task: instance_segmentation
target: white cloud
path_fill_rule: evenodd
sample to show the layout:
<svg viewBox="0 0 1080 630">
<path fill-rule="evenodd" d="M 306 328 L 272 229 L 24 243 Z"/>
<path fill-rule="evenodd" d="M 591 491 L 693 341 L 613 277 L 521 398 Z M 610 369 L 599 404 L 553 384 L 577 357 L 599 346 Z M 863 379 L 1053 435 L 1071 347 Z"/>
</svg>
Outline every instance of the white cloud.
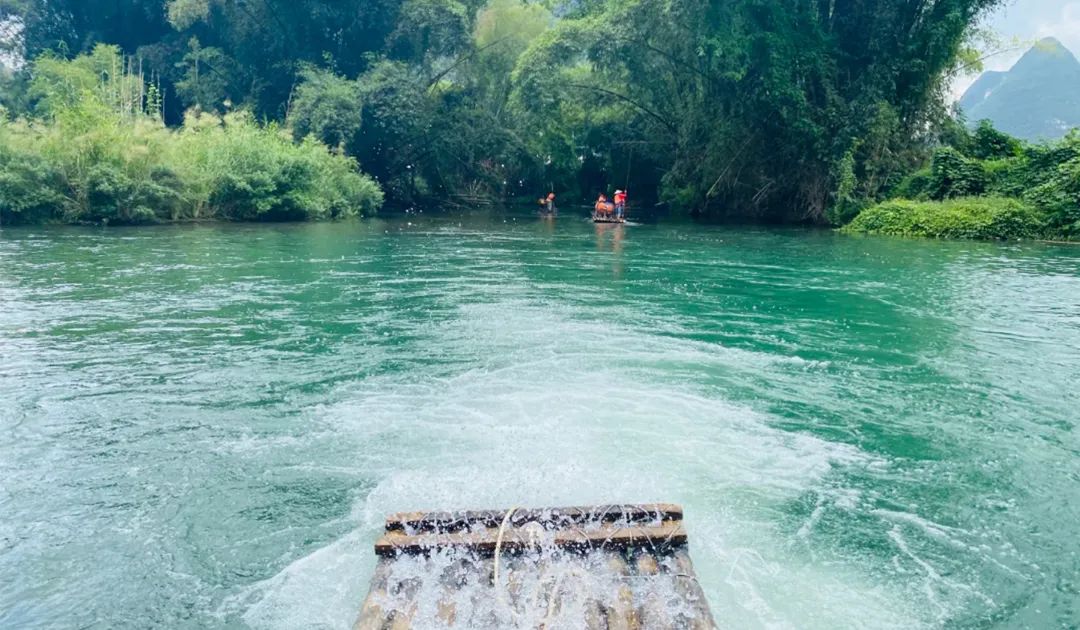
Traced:
<svg viewBox="0 0 1080 630">
<path fill-rule="evenodd" d="M 1055 37 L 1075 53 L 1080 50 L 1080 2 L 1074 1 L 1063 5 L 1058 14 L 1040 22 L 1036 30 L 1036 38 L 1049 37 Z"/>
</svg>

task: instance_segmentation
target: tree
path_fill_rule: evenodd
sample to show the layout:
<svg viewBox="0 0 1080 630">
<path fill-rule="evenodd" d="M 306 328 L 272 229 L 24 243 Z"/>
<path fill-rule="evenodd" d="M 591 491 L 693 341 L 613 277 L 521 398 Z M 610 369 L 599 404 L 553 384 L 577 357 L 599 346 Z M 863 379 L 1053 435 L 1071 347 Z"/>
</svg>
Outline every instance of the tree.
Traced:
<svg viewBox="0 0 1080 630">
<path fill-rule="evenodd" d="M 916 160 L 903 157 L 929 147 L 928 124 L 944 114 L 941 97 L 945 79 L 956 60 L 966 31 L 997 0 L 874 0 L 867 2 L 772 0 L 674 0 L 664 3 L 625 0 L 599 5 L 559 24 L 551 36 L 538 39 L 515 70 L 518 102 L 536 116 L 549 116 L 569 98 L 591 108 L 624 105 L 634 128 L 667 167 L 659 195 L 673 205 L 694 211 L 763 218 L 821 220 L 843 177 L 837 169 L 845 155 L 856 146 L 854 169 L 861 194 L 872 198 L 886 189 L 900 168 Z"/>
<path fill-rule="evenodd" d="M 465 188 L 493 197 L 551 186 L 582 193 L 633 183 L 635 200 L 658 200 L 680 211 L 755 220 L 827 221 L 830 206 L 839 205 L 835 218 L 887 195 L 906 173 L 929 157 L 949 118 L 944 96 L 949 75 L 971 61 L 970 46 L 979 16 L 1003 0 L 581 0 L 570 3 L 521 0 L 0 0 L 0 15 L 19 19 L 27 52 L 67 58 L 103 41 L 117 43 L 123 54 L 141 61 L 153 73 L 167 123 L 178 126 L 187 107 L 216 112 L 247 108 L 260 119 L 286 121 L 298 136 L 313 135 L 357 157 L 387 185 L 392 198 L 406 204 L 444 196 Z M 1006 153 L 1012 149 L 989 136 L 971 140 L 982 150 Z M 21 98 L 7 96 L 5 102 L 18 107 Z"/>
<path fill-rule="evenodd" d="M 358 133 L 362 125 L 363 110 L 360 84 L 327 71 L 308 67 L 300 73 L 301 83 L 298 87 L 290 107 L 288 122 L 298 139 L 311 135 L 331 146 L 355 151 Z"/>
</svg>

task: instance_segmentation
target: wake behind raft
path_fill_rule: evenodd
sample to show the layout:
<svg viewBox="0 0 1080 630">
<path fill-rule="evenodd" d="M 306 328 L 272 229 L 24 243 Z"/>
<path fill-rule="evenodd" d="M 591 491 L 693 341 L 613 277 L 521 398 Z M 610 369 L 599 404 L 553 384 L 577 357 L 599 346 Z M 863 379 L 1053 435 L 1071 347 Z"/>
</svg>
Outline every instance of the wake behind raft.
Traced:
<svg viewBox="0 0 1080 630">
<path fill-rule="evenodd" d="M 690 559 L 680 505 L 648 504 L 560 508 L 396 514 L 387 519 L 383 536 L 375 544 L 377 563 L 368 594 L 353 630 L 455 627 L 490 629 L 514 627 L 607 629 L 668 628 L 716 629 L 715 624 Z"/>
</svg>

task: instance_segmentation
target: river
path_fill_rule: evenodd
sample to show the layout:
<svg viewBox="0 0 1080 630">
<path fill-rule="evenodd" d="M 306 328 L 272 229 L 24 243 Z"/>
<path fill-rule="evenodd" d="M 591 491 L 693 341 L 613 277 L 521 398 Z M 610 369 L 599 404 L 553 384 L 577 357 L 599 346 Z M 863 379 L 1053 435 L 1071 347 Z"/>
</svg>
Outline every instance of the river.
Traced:
<svg viewBox="0 0 1080 630">
<path fill-rule="evenodd" d="M 380 219 L 338 224 L 173 226 L 142 228 L 2 228 L 0 246 L 0 628 L 349 628 L 375 562 L 370 549 L 387 512 L 417 509 L 664 501 L 684 504 L 692 554 L 718 623 L 725 628 L 1077 628 L 1080 610 L 1080 247 L 859 238 L 821 231 L 711 227 L 678 223 L 598 227 L 577 218 L 464 215 Z"/>
</svg>

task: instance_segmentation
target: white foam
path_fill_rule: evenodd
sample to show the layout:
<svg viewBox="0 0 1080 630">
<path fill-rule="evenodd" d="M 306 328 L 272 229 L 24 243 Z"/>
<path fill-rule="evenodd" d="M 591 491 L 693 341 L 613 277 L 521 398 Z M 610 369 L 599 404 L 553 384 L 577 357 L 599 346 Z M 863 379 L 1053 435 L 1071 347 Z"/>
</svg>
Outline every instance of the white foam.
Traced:
<svg viewBox="0 0 1080 630">
<path fill-rule="evenodd" d="M 456 325 L 425 331 L 447 356 L 464 358 L 430 366 L 425 374 L 396 374 L 370 378 L 341 392 L 315 412 L 320 425 L 331 427 L 336 440 L 353 445 L 356 468 L 379 481 L 353 508 L 357 528 L 339 541 L 295 561 L 272 578 L 229 598 L 221 614 L 243 613 L 243 620 L 256 628 L 349 627 L 359 609 L 374 562 L 370 548 L 386 514 L 402 510 L 484 508 L 626 502 L 672 501 L 684 504 L 693 557 L 719 623 L 731 627 L 918 627 L 921 620 L 905 597 L 850 566 L 823 566 L 788 544 L 771 522 L 777 509 L 809 490 L 821 488 L 835 466 L 873 463 L 873 458 L 849 446 L 772 428 L 768 415 L 725 401 L 721 392 L 670 379 L 670 361 L 691 358 L 704 371 L 729 369 L 747 354 L 630 329 L 618 334 L 575 311 L 524 304 L 465 306 Z M 836 501 L 851 500 L 839 490 Z"/>
</svg>

